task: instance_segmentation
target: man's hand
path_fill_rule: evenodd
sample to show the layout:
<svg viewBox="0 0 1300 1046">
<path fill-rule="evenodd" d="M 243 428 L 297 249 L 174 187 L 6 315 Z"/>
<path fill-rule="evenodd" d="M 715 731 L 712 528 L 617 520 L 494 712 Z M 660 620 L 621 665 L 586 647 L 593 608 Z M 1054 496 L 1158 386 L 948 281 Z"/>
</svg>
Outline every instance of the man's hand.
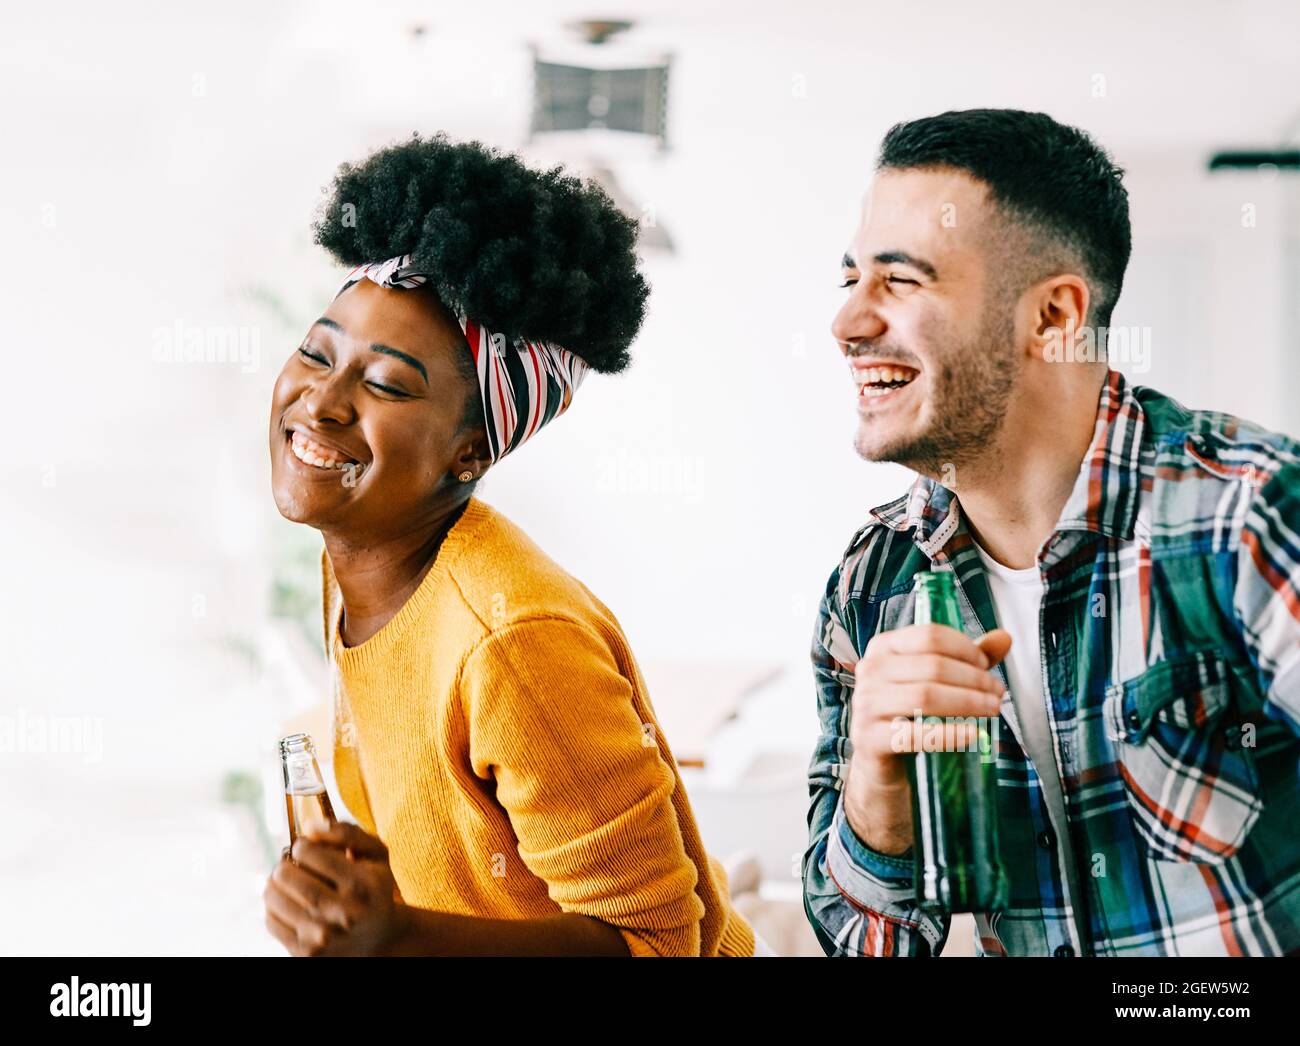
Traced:
<svg viewBox="0 0 1300 1046">
<path fill-rule="evenodd" d="M 912 844 L 911 793 L 903 757 L 914 751 L 911 721 L 916 716 L 985 718 L 998 715 L 1004 687 L 988 670 L 1002 660 L 1010 649 L 1011 636 L 1002 629 L 993 630 L 976 643 L 955 628 L 924 623 L 874 635 L 855 668 L 855 686 L 851 706 L 850 736 L 853 750 L 845 793 L 845 812 L 852 829 L 866 845 L 882 853 L 901 854 Z M 977 742 L 977 723 L 944 723 L 942 735 L 943 751 L 970 750 Z M 935 727 L 925 726 L 921 732 L 925 750 L 932 750 Z"/>
<path fill-rule="evenodd" d="M 382 841 L 350 823 L 327 825 L 318 822 L 306 830 L 270 875 L 264 894 L 267 929 L 295 956 L 384 955 L 403 931 L 405 910 L 390 868 L 387 849 Z"/>
</svg>

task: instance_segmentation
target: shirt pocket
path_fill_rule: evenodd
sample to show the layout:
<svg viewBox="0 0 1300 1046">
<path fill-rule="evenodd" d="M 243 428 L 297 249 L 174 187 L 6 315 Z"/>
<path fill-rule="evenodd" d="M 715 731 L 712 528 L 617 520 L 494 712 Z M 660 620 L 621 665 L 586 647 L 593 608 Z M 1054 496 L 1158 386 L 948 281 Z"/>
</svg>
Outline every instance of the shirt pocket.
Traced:
<svg viewBox="0 0 1300 1046">
<path fill-rule="evenodd" d="M 1232 725 L 1232 672 L 1230 664 L 1212 651 L 1201 651 L 1161 661 L 1136 678 L 1108 686 L 1103 706 L 1107 732 L 1115 747 L 1118 768 L 1132 822 L 1152 857 L 1163 860 L 1219 864 L 1235 856 L 1264 807 L 1253 754 L 1236 742 Z"/>
</svg>

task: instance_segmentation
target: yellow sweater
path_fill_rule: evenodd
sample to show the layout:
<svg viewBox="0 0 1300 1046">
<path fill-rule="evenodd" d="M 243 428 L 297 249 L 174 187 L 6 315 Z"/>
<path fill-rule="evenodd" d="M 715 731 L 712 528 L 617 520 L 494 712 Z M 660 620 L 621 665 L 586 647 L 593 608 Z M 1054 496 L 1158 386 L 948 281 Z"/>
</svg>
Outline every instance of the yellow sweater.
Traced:
<svg viewBox="0 0 1300 1046">
<path fill-rule="evenodd" d="M 338 635 L 341 602 L 327 554 L 322 552 L 325 638 L 335 664 L 334 767 L 341 798 L 363 827 L 388 845 L 393 873 L 406 904 L 448 912 L 497 918 L 528 918 L 577 911 L 618 928 L 633 955 L 753 955 L 753 931 L 730 904 L 723 870 L 704 850 L 672 753 L 656 722 L 644 681 L 616 618 L 588 589 L 553 562 L 513 522 L 472 497 L 415 593 L 379 632 L 355 648 L 344 647 Z"/>
</svg>

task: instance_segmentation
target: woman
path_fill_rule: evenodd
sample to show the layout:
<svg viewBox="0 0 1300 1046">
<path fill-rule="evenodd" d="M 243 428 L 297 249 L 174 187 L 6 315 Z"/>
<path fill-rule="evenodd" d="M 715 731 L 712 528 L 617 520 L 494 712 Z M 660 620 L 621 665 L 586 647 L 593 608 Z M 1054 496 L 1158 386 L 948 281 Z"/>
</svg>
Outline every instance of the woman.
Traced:
<svg viewBox="0 0 1300 1046">
<path fill-rule="evenodd" d="M 585 587 L 550 560 L 519 528 L 472 494 L 484 472 L 566 409 L 587 371 L 620 372 L 643 317 L 648 289 L 636 266 L 634 224 L 597 188 L 555 171 L 538 172 L 476 143 L 456 144 L 441 136 L 411 139 L 340 170 L 316 224 L 317 242 L 354 271 L 276 380 L 270 423 L 272 486 L 280 513 L 321 531 L 326 643 L 336 670 L 334 770 L 342 798 L 362 826 L 343 824 L 300 841 L 271 876 L 265 895 L 267 928 L 294 954 L 751 955 L 753 932 L 730 905 L 721 868 L 705 853 L 670 750 L 656 726 L 644 681 L 615 617 Z"/>
</svg>

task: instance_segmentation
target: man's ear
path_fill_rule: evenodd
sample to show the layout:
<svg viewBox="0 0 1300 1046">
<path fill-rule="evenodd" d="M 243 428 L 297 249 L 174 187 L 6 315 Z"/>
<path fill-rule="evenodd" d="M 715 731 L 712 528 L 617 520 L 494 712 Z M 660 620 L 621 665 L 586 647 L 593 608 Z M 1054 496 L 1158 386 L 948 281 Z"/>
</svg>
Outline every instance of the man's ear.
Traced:
<svg viewBox="0 0 1300 1046">
<path fill-rule="evenodd" d="M 1086 281 L 1077 275 L 1067 273 L 1055 276 L 1043 283 L 1043 293 L 1040 297 L 1040 312 L 1041 330 L 1051 327 L 1081 329 L 1087 321 L 1090 304 L 1090 293 Z"/>
<path fill-rule="evenodd" d="M 1022 300 L 1029 313 L 1030 340 L 1029 351 L 1034 358 L 1051 362 L 1059 362 L 1074 358 L 1074 343 L 1087 333 L 1084 329 L 1091 303 L 1089 286 L 1082 277 L 1069 273 L 1063 273 L 1042 281 L 1030 290 Z"/>
</svg>

